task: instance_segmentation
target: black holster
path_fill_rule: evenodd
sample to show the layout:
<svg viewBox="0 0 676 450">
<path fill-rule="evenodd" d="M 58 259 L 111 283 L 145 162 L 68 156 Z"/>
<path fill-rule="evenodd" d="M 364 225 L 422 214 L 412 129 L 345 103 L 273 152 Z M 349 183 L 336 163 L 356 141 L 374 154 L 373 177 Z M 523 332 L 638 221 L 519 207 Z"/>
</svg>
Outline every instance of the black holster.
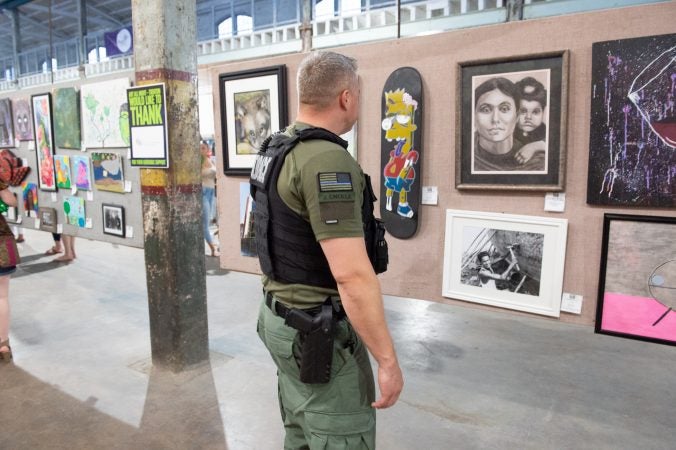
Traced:
<svg viewBox="0 0 676 450">
<path fill-rule="evenodd" d="M 300 382 L 314 384 L 326 383 L 330 381 L 333 351 L 334 331 L 334 311 L 332 303 L 322 305 L 320 312 L 314 317 L 299 309 L 290 309 L 285 320 L 286 325 L 298 330 L 300 335 L 301 352 L 300 371 Z"/>
</svg>

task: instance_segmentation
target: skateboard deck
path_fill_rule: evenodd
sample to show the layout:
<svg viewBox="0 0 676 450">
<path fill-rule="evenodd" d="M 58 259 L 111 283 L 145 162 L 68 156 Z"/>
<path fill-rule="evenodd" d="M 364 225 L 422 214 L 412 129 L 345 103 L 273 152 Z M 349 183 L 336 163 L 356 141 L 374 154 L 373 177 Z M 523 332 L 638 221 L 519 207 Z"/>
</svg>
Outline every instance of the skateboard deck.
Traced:
<svg viewBox="0 0 676 450">
<path fill-rule="evenodd" d="M 418 71 L 410 67 L 402 67 L 394 71 L 388 78 L 384 86 L 381 99 L 382 105 L 381 140 L 381 168 L 382 180 L 379 197 L 381 218 L 385 223 L 386 230 L 394 237 L 404 239 L 412 237 L 416 232 L 420 215 L 422 146 L 422 111 L 423 103 L 422 80 Z"/>
</svg>

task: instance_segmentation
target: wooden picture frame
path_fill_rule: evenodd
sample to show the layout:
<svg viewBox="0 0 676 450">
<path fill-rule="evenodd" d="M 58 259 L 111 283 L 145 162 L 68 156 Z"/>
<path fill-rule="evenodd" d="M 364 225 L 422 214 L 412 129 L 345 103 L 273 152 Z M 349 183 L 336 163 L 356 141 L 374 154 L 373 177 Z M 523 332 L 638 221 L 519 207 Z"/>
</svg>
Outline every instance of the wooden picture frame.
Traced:
<svg viewBox="0 0 676 450">
<path fill-rule="evenodd" d="M 442 296 L 547 316 L 559 317 L 561 301 L 567 234 L 567 220 L 540 217 L 469 211 L 447 210 L 444 252 Z"/>
<path fill-rule="evenodd" d="M 676 268 L 676 217 L 669 217 L 615 214 L 604 214 L 603 235 L 595 329 L 598 333 L 676 346 Z"/>
<path fill-rule="evenodd" d="M 569 52 L 565 50 L 517 57 L 464 62 L 458 64 L 457 89 L 460 100 L 457 105 L 456 118 L 456 175 L 455 184 L 458 189 L 493 190 L 564 191 L 566 159 L 566 130 Z"/>
<path fill-rule="evenodd" d="M 102 206 L 102 213 L 103 233 L 120 237 L 125 237 L 125 211 L 123 206 L 103 203 Z"/>
<path fill-rule="evenodd" d="M 38 185 L 41 190 L 50 191 L 57 191 L 54 158 L 54 145 L 52 108 L 51 95 L 48 93 L 31 96 L 31 101 L 33 124 L 36 139 L 35 146 L 38 170 Z"/>
<path fill-rule="evenodd" d="M 286 65 L 274 66 L 219 75 L 223 165 L 225 175 L 249 176 L 257 153 L 263 140 L 273 133 L 286 127 L 287 123 Z"/>
<path fill-rule="evenodd" d="M 40 221 L 40 230 L 57 233 L 58 225 L 58 220 L 57 211 L 55 208 L 43 207 L 39 207 L 38 213 L 38 217 Z"/>
</svg>

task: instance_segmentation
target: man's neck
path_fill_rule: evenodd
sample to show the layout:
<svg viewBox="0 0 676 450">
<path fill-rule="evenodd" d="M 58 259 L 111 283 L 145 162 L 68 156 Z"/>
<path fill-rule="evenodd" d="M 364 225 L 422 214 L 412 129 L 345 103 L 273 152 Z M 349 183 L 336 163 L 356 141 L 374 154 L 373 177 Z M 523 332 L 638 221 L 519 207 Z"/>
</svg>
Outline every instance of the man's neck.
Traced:
<svg viewBox="0 0 676 450">
<path fill-rule="evenodd" d="M 316 112 L 309 112 L 299 111 L 299 112 L 296 118 L 296 122 L 301 122 L 316 127 L 320 127 L 332 132 L 337 135 L 343 134 L 343 124 L 337 123 L 335 116 L 328 111 Z"/>
</svg>

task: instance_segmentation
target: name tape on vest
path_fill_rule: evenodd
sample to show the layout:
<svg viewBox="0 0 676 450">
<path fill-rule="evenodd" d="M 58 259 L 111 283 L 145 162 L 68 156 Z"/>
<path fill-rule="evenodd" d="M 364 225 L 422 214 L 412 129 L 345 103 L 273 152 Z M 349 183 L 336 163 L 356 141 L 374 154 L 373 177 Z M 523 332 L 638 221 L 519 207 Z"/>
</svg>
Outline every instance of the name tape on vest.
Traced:
<svg viewBox="0 0 676 450">
<path fill-rule="evenodd" d="M 272 157 L 264 155 L 258 155 L 253 166 L 251 174 L 251 180 L 259 183 L 263 186 L 265 183 L 265 179 L 272 160 Z"/>
</svg>

